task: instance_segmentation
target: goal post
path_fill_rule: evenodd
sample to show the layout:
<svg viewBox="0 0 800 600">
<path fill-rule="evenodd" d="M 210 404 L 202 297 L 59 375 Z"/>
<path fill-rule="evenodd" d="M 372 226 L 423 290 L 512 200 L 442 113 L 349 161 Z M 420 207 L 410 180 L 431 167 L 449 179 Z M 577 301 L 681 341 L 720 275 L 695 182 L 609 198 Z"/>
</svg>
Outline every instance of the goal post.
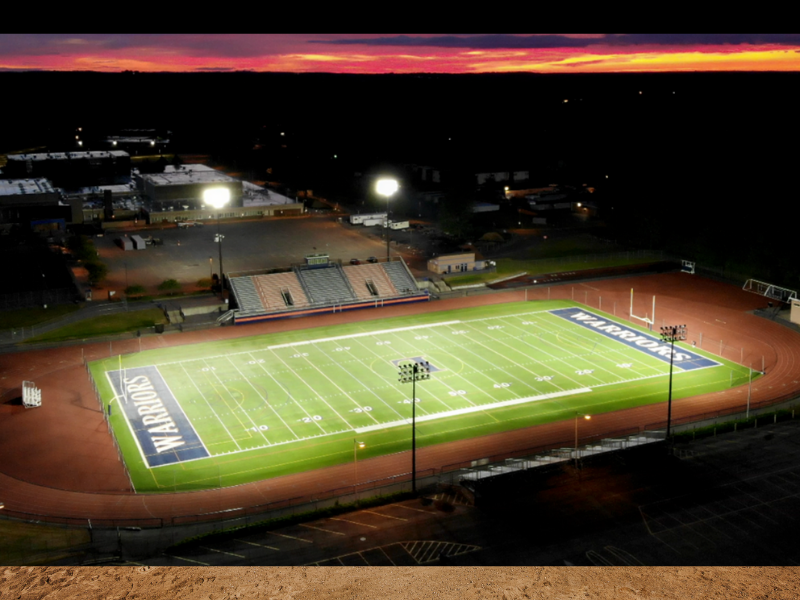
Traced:
<svg viewBox="0 0 800 600">
<path fill-rule="evenodd" d="M 652 327 L 655 321 L 655 301 L 656 297 L 657 296 L 653 295 L 652 300 L 652 312 L 649 314 L 646 312 L 644 316 L 639 316 L 634 313 L 634 290 L 635 289 L 631 288 L 630 305 L 630 311 L 629 313 L 631 318 L 639 320 L 647 324 L 652 331 Z"/>
<path fill-rule="evenodd" d="M 798 298 L 796 291 L 753 279 L 748 279 L 743 286 L 743 290 L 755 293 L 784 303 L 788 303 Z"/>
<path fill-rule="evenodd" d="M 41 389 L 37 388 L 33 381 L 22 381 L 22 402 L 24 407 L 26 408 L 41 407 Z"/>
</svg>

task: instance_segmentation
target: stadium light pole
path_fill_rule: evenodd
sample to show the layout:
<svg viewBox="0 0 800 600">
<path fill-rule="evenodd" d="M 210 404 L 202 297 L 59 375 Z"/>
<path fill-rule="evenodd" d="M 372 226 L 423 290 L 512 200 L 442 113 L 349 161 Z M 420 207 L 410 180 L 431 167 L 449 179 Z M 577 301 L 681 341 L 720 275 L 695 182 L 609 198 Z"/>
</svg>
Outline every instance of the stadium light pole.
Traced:
<svg viewBox="0 0 800 600">
<path fill-rule="evenodd" d="M 671 342 L 670 363 L 669 390 L 668 393 L 668 414 L 666 438 L 669 439 L 671 431 L 671 411 L 672 389 L 673 368 L 674 356 L 674 345 L 675 341 L 682 341 L 686 339 L 686 325 L 676 325 L 674 326 L 667 326 L 661 327 L 661 342 Z"/>
<path fill-rule="evenodd" d="M 398 373 L 400 382 L 405 383 L 412 382 L 412 394 L 411 398 L 412 410 L 412 494 L 416 495 L 416 441 L 415 428 L 416 382 L 429 379 L 430 377 L 430 366 L 428 361 L 418 362 L 415 360 L 409 360 L 399 365 L 401 370 Z"/>
<path fill-rule="evenodd" d="M 390 257 L 389 215 L 389 202 L 391 198 L 396 192 L 399 186 L 397 181 L 395 179 L 383 178 L 377 181 L 376 186 L 376 190 L 378 194 L 386 197 L 387 211 L 385 227 L 386 231 L 385 231 L 387 246 L 387 262 L 389 261 Z"/>
<path fill-rule="evenodd" d="M 586 420 L 590 420 L 592 415 L 580 413 L 576 413 L 575 416 L 575 464 L 576 470 L 578 467 L 578 440 L 579 442 L 578 433 L 578 420 L 581 415 Z"/>
<path fill-rule="evenodd" d="M 357 451 L 360 449 L 364 449 L 366 445 L 365 443 L 354 439 L 353 441 L 354 463 L 354 492 L 357 498 L 358 473 L 357 466 Z"/>
<path fill-rule="evenodd" d="M 230 189 L 223 187 L 206 188 L 203 193 L 204 202 L 217 210 L 217 221 L 218 229 L 215 240 L 219 245 L 220 288 L 221 298 L 224 294 L 224 280 L 222 254 L 222 241 L 224 237 L 220 232 L 220 225 L 221 209 L 229 203 L 230 199 Z"/>
</svg>

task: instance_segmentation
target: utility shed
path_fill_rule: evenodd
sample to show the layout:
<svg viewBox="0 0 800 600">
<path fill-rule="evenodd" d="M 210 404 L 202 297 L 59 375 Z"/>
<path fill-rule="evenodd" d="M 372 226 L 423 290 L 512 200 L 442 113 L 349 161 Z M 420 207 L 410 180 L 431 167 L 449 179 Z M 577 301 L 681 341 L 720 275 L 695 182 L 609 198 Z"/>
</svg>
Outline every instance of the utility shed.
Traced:
<svg viewBox="0 0 800 600">
<path fill-rule="evenodd" d="M 129 238 L 133 241 L 133 248 L 137 250 L 146 250 L 146 242 L 141 236 L 137 235 L 133 235 Z"/>
<path fill-rule="evenodd" d="M 119 247 L 126 251 L 134 249 L 133 243 L 131 239 L 127 237 L 116 238 L 115 242 Z"/>
</svg>

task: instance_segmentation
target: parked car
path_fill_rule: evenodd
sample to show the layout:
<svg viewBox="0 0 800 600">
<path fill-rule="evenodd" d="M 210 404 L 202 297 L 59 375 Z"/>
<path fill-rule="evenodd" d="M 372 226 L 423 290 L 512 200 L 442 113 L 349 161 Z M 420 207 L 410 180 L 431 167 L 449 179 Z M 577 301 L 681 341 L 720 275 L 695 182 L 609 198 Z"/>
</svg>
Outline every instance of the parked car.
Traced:
<svg viewBox="0 0 800 600">
<path fill-rule="evenodd" d="M 378 261 L 378 259 L 376 257 L 372 256 L 367 259 L 367 261 L 370 263 L 377 263 Z"/>
<path fill-rule="evenodd" d="M 353 265 L 360 265 L 361 263 L 361 261 L 359 259 L 353 258 L 350 260 L 350 264 Z"/>
</svg>

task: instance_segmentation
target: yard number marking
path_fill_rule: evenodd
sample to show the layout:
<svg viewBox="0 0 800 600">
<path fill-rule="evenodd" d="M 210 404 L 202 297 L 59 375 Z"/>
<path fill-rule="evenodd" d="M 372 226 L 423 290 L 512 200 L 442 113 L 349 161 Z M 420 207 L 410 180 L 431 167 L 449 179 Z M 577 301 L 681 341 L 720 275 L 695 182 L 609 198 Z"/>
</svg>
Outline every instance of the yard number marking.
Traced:
<svg viewBox="0 0 800 600">
<path fill-rule="evenodd" d="M 538 376 L 537 375 L 536 380 L 541 382 L 544 381 L 551 381 L 553 377 L 554 376 Z"/>
<path fill-rule="evenodd" d="M 576 374 L 581 375 L 588 375 L 593 373 L 595 371 L 592 369 L 588 369 L 586 370 L 579 370 L 575 371 Z"/>
<path fill-rule="evenodd" d="M 493 386 L 495 389 L 506 388 L 510 386 L 512 384 L 505 382 L 501 383 L 497 383 Z"/>
<path fill-rule="evenodd" d="M 313 417 L 304 417 L 300 419 L 299 420 L 305 423 L 311 423 L 314 421 L 321 421 L 322 417 L 318 415 L 314 415 Z"/>
</svg>

